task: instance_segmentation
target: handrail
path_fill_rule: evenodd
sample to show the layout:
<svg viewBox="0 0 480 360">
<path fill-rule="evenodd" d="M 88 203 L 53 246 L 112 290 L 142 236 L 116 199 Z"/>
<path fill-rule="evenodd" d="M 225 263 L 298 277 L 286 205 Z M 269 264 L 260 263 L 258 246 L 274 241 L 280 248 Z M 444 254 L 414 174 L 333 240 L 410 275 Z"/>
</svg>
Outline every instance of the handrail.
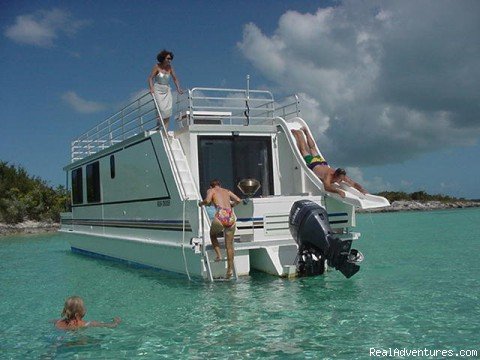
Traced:
<svg viewBox="0 0 480 360">
<path fill-rule="evenodd" d="M 212 278 L 211 268 L 207 251 L 206 252 L 205 231 L 205 215 L 206 211 L 205 206 L 199 206 L 199 210 L 201 213 L 201 224 L 202 246 L 202 255 L 209 279 L 209 280 L 213 282 L 213 276 Z"/>
<path fill-rule="evenodd" d="M 292 96 L 295 100 L 292 102 L 286 103 L 285 105 L 276 107 L 275 111 L 276 115 L 276 116 L 284 118 L 286 120 L 292 118 L 291 114 L 294 117 L 300 117 L 300 107 L 299 109 L 300 102 L 299 98 L 297 94 L 294 94 L 290 96 L 283 99 L 283 101 L 288 100 Z M 294 109 L 290 110 L 289 109 L 293 107 L 294 105 Z M 281 112 L 281 115 L 277 114 Z"/>
<path fill-rule="evenodd" d="M 191 279 L 190 274 L 188 269 L 188 265 L 185 253 L 185 234 L 186 228 L 185 230 L 186 221 L 185 223 L 186 217 L 186 207 L 185 209 L 186 201 L 188 199 L 184 199 L 183 202 L 183 212 L 182 231 L 182 251 L 185 269 L 188 278 L 191 282 Z"/>
<path fill-rule="evenodd" d="M 71 142 L 71 161 L 73 162 L 95 153 L 124 140 L 141 132 L 153 129 L 155 125 L 156 118 L 155 114 L 156 110 L 152 99 L 149 99 L 150 93 L 146 93 L 127 105 L 125 107 L 102 122 L 93 127 Z"/>
<path fill-rule="evenodd" d="M 255 90 L 211 88 L 197 87 L 189 90 L 186 98 L 179 98 L 177 102 L 178 107 L 176 117 L 177 122 L 182 126 L 194 124 L 196 119 L 207 120 L 215 120 L 217 124 L 225 124 L 226 120 L 230 125 L 234 121 L 241 120 L 241 123 L 245 125 L 246 111 L 247 109 L 250 120 L 259 122 L 270 121 L 273 125 L 274 109 L 274 100 L 271 92 L 263 90 Z"/>
</svg>

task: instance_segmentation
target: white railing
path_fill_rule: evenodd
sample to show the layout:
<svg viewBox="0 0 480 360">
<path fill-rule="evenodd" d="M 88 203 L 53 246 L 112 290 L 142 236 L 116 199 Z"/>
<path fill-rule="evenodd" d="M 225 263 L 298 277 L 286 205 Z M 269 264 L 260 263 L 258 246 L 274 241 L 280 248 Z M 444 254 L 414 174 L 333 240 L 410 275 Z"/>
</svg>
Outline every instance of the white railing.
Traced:
<svg viewBox="0 0 480 360">
<path fill-rule="evenodd" d="M 183 95 L 177 95 L 176 110 L 174 116 L 180 127 L 196 124 L 237 125 L 253 125 L 272 124 L 276 115 L 286 119 L 300 115 L 298 96 L 290 97 L 278 103 L 274 102 L 272 92 L 262 90 L 236 89 L 202 88 L 198 87 L 186 91 Z M 107 119 L 72 141 L 71 146 L 71 162 L 77 161 L 129 138 L 142 132 L 156 129 L 159 115 L 152 97 L 150 93 L 146 93 Z"/>
<path fill-rule="evenodd" d="M 286 98 L 282 101 L 280 103 L 276 103 L 275 110 L 275 116 L 281 117 L 286 120 L 295 117 L 300 117 L 300 101 L 298 95 L 295 94 Z"/>
<path fill-rule="evenodd" d="M 141 132 L 150 130 L 156 127 L 157 123 L 157 113 L 153 99 L 150 93 L 146 93 L 133 102 L 128 105 L 118 112 L 80 136 L 71 142 L 71 158 L 72 162 L 78 160 L 102 150 L 131 137 Z"/>
<path fill-rule="evenodd" d="M 274 113 L 274 102 L 273 95 L 268 91 L 258 90 L 206 88 L 197 87 L 189 90 L 179 97 L 177 103 L 177 113 L 175 117 L 180 127 L 196 124 L 248 125 L 273 123 Z"/>
</svg>

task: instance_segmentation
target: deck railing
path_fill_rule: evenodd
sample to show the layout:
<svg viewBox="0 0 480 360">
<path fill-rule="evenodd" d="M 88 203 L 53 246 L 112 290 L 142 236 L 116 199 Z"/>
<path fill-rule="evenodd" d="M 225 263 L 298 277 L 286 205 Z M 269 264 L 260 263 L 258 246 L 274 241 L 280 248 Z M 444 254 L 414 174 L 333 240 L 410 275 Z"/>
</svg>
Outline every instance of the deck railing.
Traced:
<svg viewBox="0 0 480 360">
<path fill-rule="evenodd" d="M 176 112 L 172 115 L 177 122 L 179 127 L 183 127 L 195 124 L 240 125 L 252 125 L 273 124 L 274 116 L 280 116 L 286 119 L 295 116 L 299 116 L 299 101 L 297 95 L 279 103 L 275 102 L 271 93 L 263 90 L 204 88 L 197 87 L 186 91 L 183 95 L 177 95 Z M 152 97 L 150 93 L 146 93 L 126 106 L 121 110 L 72 141 L 71 148 L 71 162 L 77 161 L 131 137 L 142 132 L 156 129 L 158 113 Z"/>
<path fill-rule="evenodd" d="M 153 99 L 150 93 L 146 93 L 107 119 L 72 141 L 71 148 L 71 158 L 72 162 L 79 160 L 129 138 L 141 132 L 153 129 L 157 124 L 157 113 Z"/>
<path fill-rule="evenodd" d="M 179 128 L 195 124 L 247 125 L 272 123 L 274 116 L 274 102 L 273 95 L 268 91 L 258 90 L 207 88 L 198 87 L 189 90 L 182 95 L 178 97 L 176 120 L 179 124 Z"/>
<path fill-rule="evenodd" d="M 286 120 L 287 120 L 293 117 L 300 117 L 300 101 L 298 96 L 299 95 L 295 94 L 286 98 L 282 101 L 280 103 L 276 103 L 275 115 L 281 117 Z"/>
</svg>

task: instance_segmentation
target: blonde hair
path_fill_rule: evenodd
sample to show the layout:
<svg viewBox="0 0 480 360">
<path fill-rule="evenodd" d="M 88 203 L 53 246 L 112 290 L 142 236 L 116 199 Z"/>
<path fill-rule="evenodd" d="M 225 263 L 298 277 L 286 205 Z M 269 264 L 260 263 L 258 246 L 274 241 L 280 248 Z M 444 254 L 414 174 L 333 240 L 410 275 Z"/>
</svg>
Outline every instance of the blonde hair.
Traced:
<svg viewBox="0 0 480 360">
<path fill-rule="evenodd" d="M 77 315 L 78 317 L 83 318 L 86 312 L 86 309 L 82 298 L 78 296 L 72 296 L 67 298 L 65 302 L 63 310 L 61 314 L 65 319 L 67 323 L 71 320 L 77 319 Z"/>
</svg>

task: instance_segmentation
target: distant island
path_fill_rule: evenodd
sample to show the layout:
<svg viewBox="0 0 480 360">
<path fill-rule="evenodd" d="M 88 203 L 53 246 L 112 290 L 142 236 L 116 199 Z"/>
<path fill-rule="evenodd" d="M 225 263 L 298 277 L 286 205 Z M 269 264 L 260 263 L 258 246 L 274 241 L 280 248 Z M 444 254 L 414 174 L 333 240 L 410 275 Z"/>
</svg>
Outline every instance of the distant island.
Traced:
<svg viewBox="0 0 480 360">
<path fill-rule="evenodd" d="M 51 231 L 58 229 L 58 225 L 61 212 L 66 211 L 68 202 L 70 198 L 69 193 L 63 186 L 52 187 L 45 181 L 37 177 L 29 175 L 25 169 L 19 166 L 11 165 L 4 161 L 0 161 L 0 235 L 6 235 L 19 232 L 28 233 Z"/>
<path fill-rule="evenodd" d="M 51 231 L 56 231 L 59 226 L 60 213 L 66 211 L 69 206 L 70 195 L 66 188 L 62 186 L 52 187 L 45 181 L 37 177 L 29 175 L 23 167 L 11 165 L 4 161 L 0 161 L 0 236 L 18 233 L 31 233 Z M 480 206 L 480 200 L 472 200 L 460 199 L 444 195 L 429 195 L 424 190 L 411 193 L 399 192 L 383 192 L 376 194 L 388 198 L 392 206 L 384 208 L 369 210 L 363 210 L 358 212 L 376 212 L 409 211 L 429 210 L 474 207 Z"/>
<path fill-rule="evenodd" d="M 448 209 L 476 207 L 480 207 L 480 200 L 469 200 L 462 198 L 457 198 L 441 194 L 431 195 L 423 191 L 419 191 L 411 193 L 388 191 L 377 193 L 376 195 L 382 196 L 388 199 L 391 204 L 389 207 L 364 210 L 360 210 L 357 212 L 387 212 L 410 211 L 422 211 Z"/>
</svg>

